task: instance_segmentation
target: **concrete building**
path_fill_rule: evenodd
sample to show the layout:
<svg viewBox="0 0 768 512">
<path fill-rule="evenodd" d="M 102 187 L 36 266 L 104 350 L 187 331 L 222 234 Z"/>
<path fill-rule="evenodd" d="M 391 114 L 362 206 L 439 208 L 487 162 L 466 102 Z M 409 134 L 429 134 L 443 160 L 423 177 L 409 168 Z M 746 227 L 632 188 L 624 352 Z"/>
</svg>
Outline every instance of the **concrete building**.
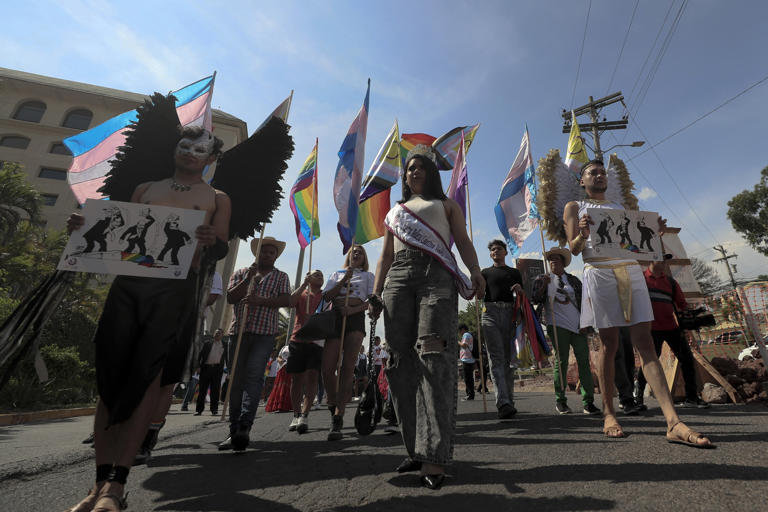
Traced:
<svg viewBox="0 0 768 512">
<path fill-rule="evenodd" d="M 66 174 L 72 159 L 68 149 L 61 143 L 63 139 L 98 125 L 119 114 L 136 108 L 147 97 L 140 94 L 8 69 L 0 67 L 0 162 L 14 162 L 21 165 L 29 182 L 42 196 L 44 203 L 42 211 L 48 229 L 64 230 L 67 217 L 79 206 L 66 180 Z M 215 134 L 224 141 L 224 151 L 248 138 L 246 121 L 214 108 L 212 115 Z M 235 262 L 239 241 L 231 242 L 228 257 L 218 263 L 217 269 L 222 275 L 225 287 Z M 216 304 L 213 321 L 214 326 L 228 327 L 227 321 L 229 317 L 226 301 L 222 298 Z"/>
</svg>

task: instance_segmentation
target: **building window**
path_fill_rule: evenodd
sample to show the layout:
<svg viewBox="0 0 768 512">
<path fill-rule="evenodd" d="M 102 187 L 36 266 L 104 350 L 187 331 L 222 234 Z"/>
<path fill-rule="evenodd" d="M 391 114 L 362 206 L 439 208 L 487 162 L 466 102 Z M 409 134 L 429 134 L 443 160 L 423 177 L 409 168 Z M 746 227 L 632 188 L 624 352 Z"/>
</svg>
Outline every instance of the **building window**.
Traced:
<svg viewBox="0 0 768 512">
<path fill-rule="evenodd" d="M 57 154 L 61 155 L 72 156 L 72 154 L 66 145 L 60 142 L 57 142 L 52 144 L 50 151 L 51 154 Z"/>
<path fill-rule="evenodd" d="M 67 171 L 59 169 L 50 168 L 42 167 L 38 176 L 42 178 L 61 180 L 66 180 L 67 175 Z"/>
<path fill-rule="evenodd" d="M 22 136 L 10 135 L 8 136 L 4 136 L 0 138 L 0 146 L 22 149 L 27 149 L 30 142 L 29 138 Z"/>
<path fill-rule="evenodd" d="M 27 101 L 19 106 L 14 115 L 13 119 L 37 123 L 40 122 L 46 109 L 45 103 L 38 101 Z"/>
<path fill-rule="evenodd" d="M 57 194 L 41 194 L 40 196 L 44 205 L 47 206 L 54 206 L 56 203 L 58 196 Z"/>
<path fill-rule="evenodd" d="M 92 112 L 86 109 L 75 109 L 68 113 L 63 122 L 62 126 L 79 130 L 87 130 L 93 117 Z"/>
</svg>

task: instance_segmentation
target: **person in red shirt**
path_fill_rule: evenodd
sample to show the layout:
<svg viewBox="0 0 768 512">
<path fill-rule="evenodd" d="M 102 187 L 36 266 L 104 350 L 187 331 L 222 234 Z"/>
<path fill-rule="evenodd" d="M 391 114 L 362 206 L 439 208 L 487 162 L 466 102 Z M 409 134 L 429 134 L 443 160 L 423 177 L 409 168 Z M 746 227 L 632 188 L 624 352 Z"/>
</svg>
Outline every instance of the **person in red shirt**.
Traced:
<svg viewBox="0 0 768 512">
<path fill-rule="evenodd" d="M 300 434 L 306 433 L 308 429 L 308 416 L 317 391 L 319 373 L 322 361 L 324 340 L 304 341 L 296 338 L 296 334 L 312 314 L 316 311 L 322 300 L 322 286 L 325 278 L 320 270 L 315 270 L 306 275 L 304 282 L 292 295 L 290 305 L 296 307 L 296 320 L 289 344 L 290 356 L 287 363 L 286 371 L 292 378 L 291 397 L 294 417 L 289 427 L 289 431 L 296 431 Z"/>
<path fill-rule="evenodd" d="M 680 363 L 685 384 L 686 400 L 677 406 L 707 408 L 711 405 L 698 397 L 695 372 L 692 353 L 682 330 L 678 324 L 674 309 L 682 311 L 688 307 L 679 284 L 669 274 L 667 259 L 673 258 L 671 254 L 665 254 L 663 260 L 651 263 L 650 267 L 643 272 L 649 292 L 654 318 L 652 325 L 652 335 L 657 356 L 661 354 L 662 345 L 665 340 Z M 636 402 L 642 405 L 646 379 L 641 368 L 638 375 L 638 382 Z"/>
</svg>

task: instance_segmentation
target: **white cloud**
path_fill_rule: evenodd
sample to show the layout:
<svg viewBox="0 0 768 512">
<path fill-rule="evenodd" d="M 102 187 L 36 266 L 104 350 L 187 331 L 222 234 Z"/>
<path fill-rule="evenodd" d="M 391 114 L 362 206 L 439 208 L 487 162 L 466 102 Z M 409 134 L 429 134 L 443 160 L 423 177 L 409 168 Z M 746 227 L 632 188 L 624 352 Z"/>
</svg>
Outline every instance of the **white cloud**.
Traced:
<svg viewBox="0 0 768 512">
<path fill-rule="evenodd" d="M 643 187 L 637 195 L 638 199 L 643 201 L 646 200 L 657 197 L 658 194 L 657 194 L 655 190 L 648 187 Z"/>
</svg>

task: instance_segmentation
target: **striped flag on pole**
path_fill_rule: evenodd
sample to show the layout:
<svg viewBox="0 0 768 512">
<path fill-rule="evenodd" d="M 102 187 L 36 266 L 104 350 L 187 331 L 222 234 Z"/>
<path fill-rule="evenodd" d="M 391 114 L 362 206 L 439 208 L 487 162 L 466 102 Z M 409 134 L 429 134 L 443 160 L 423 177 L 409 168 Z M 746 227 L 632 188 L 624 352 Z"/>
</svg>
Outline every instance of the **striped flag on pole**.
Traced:
<svg viewBox="0 0 768 512">
<path fill-rule="evenodd" d="M 98 190 L 103 184 L 106 176 L 111 167 L 109 161 L 113 159 L 119 147 L 125 144 L 126 136 L 122 133 L 131 123 L 137 120 L 137 111 L 133 110 L 116 116 L 89 130 L 63 140 L 63 142 L 73 154 L 73 160 L 68 172 L 68 181 L 78 202 L 82 204 L 89 198 L 100 199 L 104 197 Z M 198 125 L 210 130 L 212 126 L 211 111 L 211 101 L 215 75 L 211 75 L 172 93 L 176 98 L 177 114 L 182 125 Z"/>
<path fill-rule="evenodd" d="M 461 208 L 466 222 L 466 212 L 467 208 L 466 203 L 466 192 L 468 180 L 465 152 L 465 144 L 463 132 L 460 137 L 460 142 L 457 143 L 457 150 L 454 167 L 452 173 L 448 189 L 446 195 L 457 202 Z"/>
<path fill-rule="evenodd" d="M 494 211 L 499 229 L 505 238 L 508 244 L 510 256 L 514 258 L 520 253 L 522 245 L 525 240 L 536 227 L 540 218 L 536 205 L 536 191 L 534 183 L 534 167 L 530 149 L 529 133 L 526 127 L 519 151 L 504 182 Z"/>
<path fill-rule="evenodd" d="M 316 139 L 316 144 L 300 170 L 299 175 L 289 194 L 289 204 L 295 218 L 297 238 L 301 248 L 303 249 L 320 236 L 320 231 L 318 213 L 318 194 L 317 175 L 318 171 L 317 162 L 318 143 Z"/>
<path fill-rule="evenodd" d="M 369 78 L 367 90 L 363 105 L 351 125 L 338 153 L 339 161 L 335 176 L 333 188 L 334 202 L 339 215 L 337 227 L 343 246 L 343 255 L 347 252 L 356 233 L 360 193 L 364 161 L 364 150 L 367 131 L 367 124 L 369 104 L 370 84 Z"/>
</svg>

